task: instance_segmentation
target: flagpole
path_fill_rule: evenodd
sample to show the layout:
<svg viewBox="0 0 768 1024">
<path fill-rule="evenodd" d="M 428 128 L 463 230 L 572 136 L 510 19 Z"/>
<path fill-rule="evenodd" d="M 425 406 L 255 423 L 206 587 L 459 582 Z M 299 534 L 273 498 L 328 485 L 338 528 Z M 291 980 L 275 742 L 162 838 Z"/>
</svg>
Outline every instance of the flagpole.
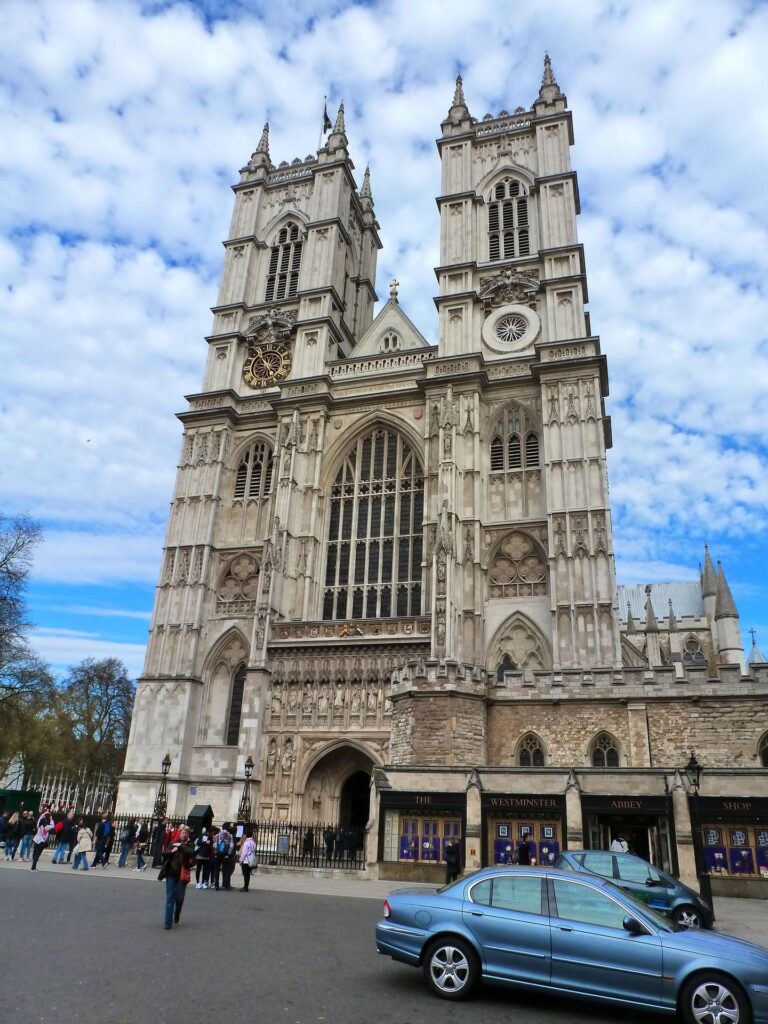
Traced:
<svg viewBox="0 0 768 1024">
<path fill-rule="evenodd" d="M 324 105 L 323 114 L 321 120 L 321 129 L 319 134 L 318 143 L 318 150 L 322 147 L 323 135 L 325 128 L 325 121 L 327 109 L 327 96 L 324 95 Z"/>
</svg>

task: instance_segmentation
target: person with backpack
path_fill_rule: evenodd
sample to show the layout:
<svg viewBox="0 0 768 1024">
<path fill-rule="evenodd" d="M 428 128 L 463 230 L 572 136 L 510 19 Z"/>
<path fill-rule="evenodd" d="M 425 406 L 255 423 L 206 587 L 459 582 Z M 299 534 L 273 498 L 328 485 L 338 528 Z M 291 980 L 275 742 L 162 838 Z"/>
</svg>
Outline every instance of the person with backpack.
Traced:
<svg viewBox="0 0 768 1024">
<path fill-rule="evenodd" d="M 128 857 L 133 846 L 136 824 L 135 820 L 132 819 L 124 825 L 119 834 L 120 852 L 117 864 L 118 869 L 126 867 Z"/>
<path fill-rule="evenodd" d="M 112 846 L 113 840 L 113 828 L 109 813 L 104 812 L 95 832 L 95 855 L 91 867 L 93 868 L 100 864 L 105 869 L 108 865 L 108 861 Z"/>
<path fill-rule="evenodd" d="M 219 872 L 221 875 L 222 889 L 231 890 L 231 877 L 234 866 L 235 846 L 234 839 L 231 833 L 229 822 L 225 822 L 219 832 L 214 837 L 214 851 L 215 857 L 214 864 L 215 882 L 214 889 L 219 890 Z"/>
<path fill-rule="evenodd" d="M 69 811 L 64 818 L 61 819 L 54 824 L 54 830 L 57 840 L 56 848 L 51 863 L 56 864 L 64 864 L 66 856 L 70 847 L 70 841 L 72 833 L 76 828 L 73 811 Z"/>
</svg>

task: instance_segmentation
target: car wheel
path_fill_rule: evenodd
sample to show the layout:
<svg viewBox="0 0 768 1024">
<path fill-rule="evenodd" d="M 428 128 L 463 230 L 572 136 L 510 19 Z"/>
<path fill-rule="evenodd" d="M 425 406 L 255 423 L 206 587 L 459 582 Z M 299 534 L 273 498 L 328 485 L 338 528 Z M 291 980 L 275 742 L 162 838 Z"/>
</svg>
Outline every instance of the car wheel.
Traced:
<svg viewBox="0 0 768 1024">
<path fill-rule="evenodd" d="M 427 950 L 423 963 L 424 974 L 433 993 L 442 998 L 454 1000 L 467 998 L 478 984 L 480 973 L 480 966 L 474 950 L 463 940 L 456 937 L 447 936 L 432 943 Z"/>
<path fill-rule="evenodd" d="M 678 907 L 673 911 L 672 916 L 674 923 L 683 927 L 702 927 L 703 923 L 703 919 L 701 914 L 693 905 L 683 905 Z"/>
<path fill-rule="evenodd" d="M 688 1024 L 750 1024 L 752 1016 L 748 1001 L 741 987 L 731 977 L 715 972 L 698 975 L 688 980 L 683 987 L 681 995 L 681 1008 L 684 1019 Z"/>
</svg>

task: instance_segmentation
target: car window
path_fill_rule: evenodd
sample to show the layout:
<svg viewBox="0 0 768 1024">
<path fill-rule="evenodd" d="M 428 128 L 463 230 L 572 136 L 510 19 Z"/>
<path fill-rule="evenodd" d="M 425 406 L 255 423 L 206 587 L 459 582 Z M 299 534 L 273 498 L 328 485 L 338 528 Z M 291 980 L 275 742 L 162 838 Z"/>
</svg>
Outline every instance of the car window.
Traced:
<svg viewBox="0 0 768 1024">
<path fill-rule="evenodd" d="M 594 873 L 610 878 L 614 877 L 613 870 L 613 858 L 611 854 L 606 852 L 591 852 L 585 854 L 582 861 L 583 868 Z"/>
<path fill-rule="evenodd" d="M 538 877 L 525 875 L 516 876 L 498 876 L 493 880 L 492 905 L 498 908 L 536 914 L 542 914 L 542 889 L 543 879 Z"/>
<path fill-rule="evenodd" d="M 591 924 L 623 930 L 623 919 L 627 915 L 627 911 L 601 892 L 586 885 L 561 879 L 553 879 L 554 888 L 558 917 L 586 924 Z"/>
<path fill-rule="evenodd" d="M 650 876 L 649 866 L 641 860 L 632 858 L 625 858 L 619 857 L 617 860 L 619 876 L 622 880 L 645 884 Z"/>
<path fill-rule="evenodd" d="M 492 883 L 491 879 L 486 879 L 473 886 L 470 893 L 470 897 L 473 902 L 484 905 L 490 905 L 491 897 L 491 887 Z"/>
</svg>

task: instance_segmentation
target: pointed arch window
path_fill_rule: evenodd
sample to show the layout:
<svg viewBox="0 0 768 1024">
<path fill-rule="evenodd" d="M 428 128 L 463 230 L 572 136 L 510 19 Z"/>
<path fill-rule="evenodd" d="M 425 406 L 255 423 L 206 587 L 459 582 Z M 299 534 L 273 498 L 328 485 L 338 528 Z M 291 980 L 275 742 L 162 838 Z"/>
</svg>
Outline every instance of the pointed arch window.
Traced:
<svg viewBox="0 0 768 1024">
<path fill-rule="evenodd" d="M 375 429 L 357 442 L 348 454 L 331 490 L 323 610 L 323 619 L 350 619 L 420 615 L 422 602 L 423 471 L 415 452 L 399 434 L 386 429 Z"/>
<path fill-rule="evenodd" d="M 539 436 L 537 427 L 532 418 L 521 406 L 513 405 L 504 411 L 495 426 L 492 437 L 490 452 L 491 472 L 517 472 L 529 469 L 537 469 L 540 464 Z"/>
<path fill-rule="evenodd" d="M 260 442 L 249 447 L 243 455 L 237 469 L 233 499 L 264 499 L 271 494 L 273 478 L 273 451 L 267 444 Z"/>
<path fill-rule="evenodd" d="M 545 763 L 544 749 L 541 740 L 533 733 L 528 733 L 521 740 L 518 746 L 518 763 L 520 767 L 543 767 Z"/>
<path fill-rule="evenodd" d="M 490 261 L 506 260 L 530 255 L 530 240 L 527 190 L 521 182 L 511 177 L 506 177 L 495 185 L 488 199 L 489 257 Z"/>
<path fill-rule="evenodd" d="M 295 222 L 288 222 L 279 232 L 271 248 L 265 296 L 265 301 L 276 301 L 295 297 L 297 293 L 303 243 L 299 227 Z"/>
<path fill-rule="evenodd" d="M 768 732 L 762 738 L 758 746 L 758 753 L 760 760 L 761 767 L 768 768 Z"/>
<path fill-rule="evenodd" d="M 237 669 L 232 681 L 228 714 L 226 738 L 226 744 L 230 746 L 238 746 L 246 672 L 245 664 Z"/>
<path fill-rule="evenodd" d="M 592 766 L 605 768 L 616 767 L 620 766 L 620 752 L 618 743 L 608 732 L 602 732 L 595 739 L 592 744 L 591 753 L 591 762 Z"/>
<path fill-rule="evenodd" d="M 701 667 L 706 666 L 707 660 L 701 642 L 696 638 L 692 636 L 686 640 L 683 649 L 682 660 L 685 667 Z"/>
<path fill-rule="evenodd" d="M 505 672 L 517 671 L 517 667 L 509 654 L 504 654 L 497 667 L 496 675 L 497 683 L 504 683 Z"/>
</svg>

